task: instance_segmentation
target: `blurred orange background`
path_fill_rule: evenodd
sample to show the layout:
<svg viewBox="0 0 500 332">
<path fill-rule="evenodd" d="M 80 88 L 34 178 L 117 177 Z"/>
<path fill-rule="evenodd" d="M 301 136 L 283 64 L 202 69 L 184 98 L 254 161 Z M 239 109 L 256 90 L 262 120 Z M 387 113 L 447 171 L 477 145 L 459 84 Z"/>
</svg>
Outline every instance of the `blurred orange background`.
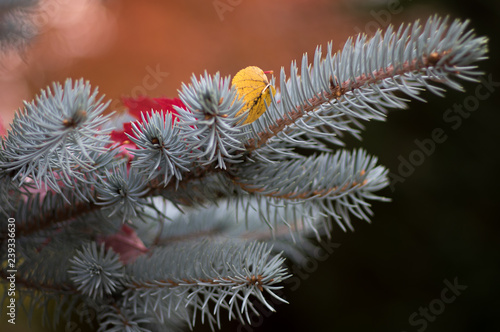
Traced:
<svg viewBox="0 0 500 332">
<path fill-rule="evenodd" d="M 416 17 L 427 17 L 432 9 L 422 6 L 376 20 L 366 12 L 356 9 L 362 1 L 293 0 L 259 1 L 228 0 L 200 1 L 191 0 L 177 1 L 152 0 L 148 1 L 114 0 L 107 1 L 89 0 L 43 0 L 37 12 L 33 13 L 33 20 L 40 33 L 22 53 L 10 52 L 0 58 L 0 112 L 5 124 L 11 121 L 15 110 L 22 106 L 22 100 L 30 101 L 44 88 L 54 81 L 63 82 L 67 78 L 84 78 L 112 100 L 109 111 L 121 108 L 120 96 L 135 96 L 142 95 L 175 97 L 183 82 L 189 83 L 193 74 L 199 75 L 206 71 L 211 74 L 219 72 L 224 76 L 233 75 L 240 69 L 254 64 L 266 70 L 273 70 L 276 76 L 283 65 L 287 71 L 292 60 L 300 60 L 304 51 L 312 56 L 317 45 L 326 46 L 327 42 L 333 41 L 334 49 L 339 49 L 348 37 L 360 32 L 374 33 L 376 27 L 385 28 L 386 23 L 398 24 L 402 20 L 412 20 Z"/>
</svg>

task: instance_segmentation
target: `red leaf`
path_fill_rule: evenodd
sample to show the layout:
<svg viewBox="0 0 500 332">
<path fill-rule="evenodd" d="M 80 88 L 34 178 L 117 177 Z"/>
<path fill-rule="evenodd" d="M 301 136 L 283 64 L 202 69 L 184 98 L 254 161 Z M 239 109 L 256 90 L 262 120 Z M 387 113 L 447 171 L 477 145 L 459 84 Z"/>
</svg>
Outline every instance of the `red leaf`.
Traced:
<svg viewBox="0 0 500 332">
<path fill-rule="evenodd" d="M 126 224 L 123 224 L 120 230 L 115 234 L 104 237 L 98 240 L 99 244 L 100 243 L 104 242 L 106 248 L 111 248 L 115 252 L 120 255 L 120 260 L 125 264 L 131 263 L 139 256 L 149 251 L 145 246 L 141 239 L 136 234 L 135 230 Z"/>
<path fill-rule="evenodd" d="M 174 106 L 185 108 L 185 106 L 180 99 L 176 98 L 171 99 L 169 98 L 158 98 L 140 97 L 136 98 L 122 97 L 123 104 L 127 107 L 130 114 L 139 120 L 141 120 L 141 113 L 144 112 L 150 114 L 152 110 L 157 111 L 162 111 L 172 113 L 173 115 L 177 115 L 177 112 L 174 108 Z"/>
</svg>

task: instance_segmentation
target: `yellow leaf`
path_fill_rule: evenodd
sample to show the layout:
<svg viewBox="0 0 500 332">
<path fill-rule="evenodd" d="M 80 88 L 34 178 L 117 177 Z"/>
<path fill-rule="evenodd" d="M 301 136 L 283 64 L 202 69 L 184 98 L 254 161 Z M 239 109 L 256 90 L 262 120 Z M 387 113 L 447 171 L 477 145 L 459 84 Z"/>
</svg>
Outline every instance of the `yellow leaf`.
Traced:
<svg viewBox="0 0 500 332">
<path fill-rule="evenodd" d="M 240 98 L 243 98 L 245 105 L 237 115 L 247 111 L 249 112 L 248 116 L 244 123 L 252 123 L 262 115 L 266 110 L 266 104 L 271 105 L 271 95 L 276 93 L 274 86 L 270 84 L 264 71 L 258 67 L 254 66 L 249 66 L 239 71 L 233 78 L 232 83 L 236 88 Z"/>
</svg>

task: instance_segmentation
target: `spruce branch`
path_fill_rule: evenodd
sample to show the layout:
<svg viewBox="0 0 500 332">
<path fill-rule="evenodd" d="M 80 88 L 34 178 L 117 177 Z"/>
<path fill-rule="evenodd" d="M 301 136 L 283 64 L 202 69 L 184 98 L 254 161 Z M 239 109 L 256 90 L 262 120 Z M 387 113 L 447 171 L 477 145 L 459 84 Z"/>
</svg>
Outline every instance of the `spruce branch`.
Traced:
<svg viewBox="0 0 500 332">
<path fill-rule="evenodd" d="M 214 164 L 218 167 L 225 169 L 227 162 L 233 162 L 242 154 L 238 151 L 243 151 L 243 134 L 241 126 L 235 126 L 241 120 L 242 116 L 236 116 L 242 105 L 237 99 L 236 90 L 230 86 L 230 78 L 221 79 L 218 73 L 212 77 L 206 73 L 199 80 L 193 75 L 191 86 L 183 85 L 180 97 L 188 109 L 177 108 L 181 122 L 177 123 L 181 130 L 181 136 L 191 148 L 193 158 L 205 165 Z"/>
<path fill-rule="evenodd" d="M 63 87 L 54 83 L 52 89 L 43 90 L 36 100 L 30 103 L 25 103 L 25 109 L 17 112 L 3 143 L 2 157 L 0 164 L 1 170 L 14 172 L 13 180 L 19 178 L 22 183 L 28 179 L 33 180 L 39 189 L 44 186 L 60 193 L 60 180 L 68 185 L 74 178 L 84 180 L 82 172 L 90 172 L 97 169 L 96 160 L 109 161 L 105 156 L 111 142 L 106 134 L 100 131 L 100 127 L 109 119 L 110 115 L 101 116 L 108 104 L 101 104 L 103 97 L 97 99 L 97 90 L 91 91 L 90 83 L 80 80 L 74 83 L 69 78 Z"/>
<path fill-rule="evenodd" d="M 314 234 L 315 230 L 326 236 L 329 236 L 329 229 L 320 227 L 326 225 L 324 218 L 318 217 L 318 208 L 310 214 L 316 217 L 310 221 L 314 223 L 308 230 L 306 224 L 301 222 L 300 216 L 308 214 L 304 211 L 304 206 L 300 204 L 295 204 L 285 209 L 265 200 L 259 202 L 255 199 L 247 201 L 242 200 L 239 204 L 235 204 L 230 200 L 202 209 L 196 209 L 185 214 L 167 201 L 158 203 L 168 214 L 169 218 L 156 228 L 151 229 L 150 238 L 153 245 L 164 246 L 177 243 L 203 241 L 209 239 L 239 239 L 245 241 L 256 241 L 268 243 L 273 249 L 274 254 L 283 252 L 287 258 L 291 259 L 297 264 L 303 264 L 307 258 L 316 248 L 309 240 L 310 236 Z M 262 211 L 268 211 L 265 213 L 272 217 L 277 223 L 268 225 L 263 221 Z M 245 221 L 236 222 L 243 213 Z M 154 216 L 158 219 L 163 217 Z"/>
<path fill-rule="evenodd" d="M 273 291 L 282 288 L 276 284 L 287 278 L 287 274 L 281 266 L 284 259 L 278 255 L 273 257 L 270 256 L 271 249 L 263 244 L 223 240 L 217 241 L 175 244 L 154 251 L 150 257 L 140 259 L 126 267 L 130 278 L 125 284 L 125 300 L 133 303 L 135 313 L 144 310 L 161 311 L 166 317 L 170 317 L 172 308 L 182 305 L 193 307 L 192 316 L 186 319 L 188 323 L 193 324 L 199 310 L 202 320 L 207 319 L 211 326 L 215 321 L 220 328 L 220 308 L 229 310 L 229 318 L 237 317 L 243 321 L 243 314 L 250 323 L 249 312 L 253 311 L 258 314 L 249 299 L 250 295 L 255 297 L 273 311 L 273 307 L 264 298 L 263 291 L 282 301 Z M 146 272 L 145 267 L 157 267 Z M 191 264 L 182 264 L 188 258 Z M 213 308 L 209 308 L 209 303 L 214 304 Z"/>
<path fill-rule="evenodd" d="M 51 323 L 54 329 L 60 318 L 68 319 L 77 301 L 83 299 L 81 294 L 68 278 L 67 271 L 69 260 L 78 242 L 68 237 L 58 237 L 51 242 L 40 246 L 38 239 L 16 239 L 16 255 L 17 253 L 15 278 L 16 292 L 19 296 L 18 301 L 30 319 L 35 309 L 41 309 L 43 320 L 45 324 Z M 0 275 L 4 281 L 6 277 L 11 275 L 3 265 Z M 2 262 L 7 262 L 7 253 L 4 249 L 1 253 Z M 54 312 L 49 314 L 50 305 L 55 305 Z"/>
<path fill-rule="evenodd" d="M 364 35 L 348 40 L 342 51 L 334 54 L 330 43 L 325 57 L 318 47 L 310 64 L 306 54 L 300 66 L 292 62 L 288 78 L 283 68 L 278 79 L 273 77 L 260 94 L 253 89 L 257 103 L 249 102 L 229 77 L 205 74 L 182 86 L 178 99 L 142 99 L 144 108 L 133 110 L 128 99 L 129 114 L 119 116 L 103 115 L 107 105 L 88 82 L 67 80 L 63 87 L 55 83 L 17 113 L 7 135 L 0 139 L 0 212 L 15 219 L 19 265 L 16 279 L 23 296 L 29 296 L 28 311 L 61 297 L 54 317 L 56 322 L 64 304 L 69 308 L 62 316 L 67 317 L 78 300 L 95 305 L 100 331 L 148 331 L 192 327 L 197 317 L 212 327 L 220 327 L 224 309 L 229 318 L 250 322 L 250 314 L 258 312 L 255 300 L 274 311 L 268 297 L 279 299 L 280 283 L 291 275 L 284 268 L 284 255 L 301 265 L 317 248 L 309 238 L 329 236 L 334 220 L 342 230 L 353 229 L 351 216 L 369 221 L 373 200 L 386 200 L 376 193 L 388 185 L 387 170 L 363 149 L 350 152 L 343 149 L 343 135 L 360 136 L 364 121 L 384 120 L 388 110 L 407 107 L 407 98 L 423 100 L 421 94 L 425 89 L 442 96 L 444 86 L 460 90 L 459 80 L 475 80 L 479 74 L 474 63 L 485 58 L 487 51 L 486 38 L 476 38 L 471 30 L 466 30 L 467 22 L 452 21 L 433 16 L 423 25 L 418 22 L 376 33 L 371 39 Z M 313 150 L 307 157 L 298 153 L 302 146 Z M 9 235 L 1 232 L 0 245 L 5 246 Z M 250 112 L 254 111 L 250 125 L 244 122 Z M 7 229 L 6 219 L 0 221 L 1 229 Z M 2 261 L 6 264 L 7 254 L 2 252 Z M 136 123 L 122 123 L 135 117 Z M 3 281 L 8 276 L 0 272 Z"/>
<path fill-rule="evenodd" d="M 119 332 L 123 331 L 132 332 L 151 332 L 152 330 L 143 326 L 150 322 L 151 324 L 152 319 L 133 312 L 127 308 L 123 308 L 117 305 L 104 305 L 98 315 L 98 320 L 100 323 L 100 328 L 96 331 Z"/>
<path fill-rule="evenodd" d="M 59 296 L 63 294 L 66 295 L 77 295 L 79 294 L 78 290 L 69 283 L 61 284 L 57 284 L 50 282 L 35 282 L 29 278 L 23 278 L 16 275 L 16 286 L 20 287 L 22 291 L 32 291 L 36 290 L 45 294 L 45 295 L 49 294 Z M 5 279 L 10 275 L 1 269 L 0 275 Z"/>
<path fill-rule="evenodd" d="M 343 229 L 342 220 L 351 230 L 349 212 L 361 219 L 369 220 L 368 216 L 372 214 L 366 199 L 379 200 L 387 200 L 372 193 L 384 188 L 387 184 L 387 170 L 383 167 L 376 165 L 376 158 L 371 158 L 362 150 L 352 153 L 341 150 L 333 154 L 325 154 L 280 162 L 276 162 L 270 165 L 264 164 L 241 169 L 239 173 L 233 179 L 233 183 L 237 184 L 246 192 L 271 198 L 275 200 L 282 200 L 296 202 L 306 202 L 306 204 L 317 204 L 321 207 L 320 211 L 335 218 L 335 219 Z"/>
<path fill-rule="evenodd" d="M 126 164 L 122 164 L 111 171 L 108 171 L 106 177 L 100 180 L 96 187 L 98 201 L 95 204 L 102 205 L 112 210 L 108 216 L 110 217 L 117 213 L 121 215 L 124 222 L 128 217 L 137 216 L 137 210 L 141 209 L 144 202 L 143 197 L 148 191 L 144 177 L 132 170 L 128 170 Z"/>
<path fill-rule="evenodd" d="M 30 196 L 26 199 L 18 202 L 18 208 L 15 214 L 17 225 L 16 231 L 18 236 L 27 236 L 41 232 L 57 229 L 63 225 L 83 215 L 89 215 L 100 210 L 100 206 L 91 201 L 82 201 L 76 196 L 75 191 L 64 189 L 61 195 L 50 191 L 45 193 L 43 197 L 39 194 Z"/>
<path fill-rule="evenodd" d="M 187 145 L 185 140 L 181 140 L 179 127 L 171 125 L 174 121 L 170 113 L 165 115 L 162 113 L 154 112 L 146 117 L 142 114 L 142 123 L 133 124 L 134 137 L 129 135 L 130 139 L 137 145 L 138 149 L 130 151 L 135 157 L 131 166 L 135 166 L 148 175 L 148 179 L 157 178 L 161 178 L 160 183 L 166 186 L 174 176 L 177 181 L 182 180 L 182 172 L 187 172 L 190 170 L 186 167 L 192 162 L 186 158 Z"/>
<path fill-rule="evenodd" d="M 413 24 L 403 25 L 396 31 L 390 25 L 384 35 L 380 30 L 371 38 L 360 34 L 355 40 L 349 39 L 341 52 L 333 54 L 331 43 L 323 60 L 320 46 L 315 52 L 313 64 L 309 64 L 307 54 L 303 56 L 300 74 L 296 64 L 292 63 L 288 80 L 282 67 L 280 75 L 281 99 L 280 104 L 274 100 L 263 120 L 254 126 L 253 134 L 245 145 L 247 151 L 252 151 L 266 145 L 271 139 L 276 138 L 295 145 L 300 140 L 297 133 L 306 133 L 306 137 L 328 137 L 318 130 L 328 127 L 335 133 L 347 132 L 356 135 L 362 127 L 357 120 L 383 120 L 388 108 L 406 108 L 406 100 L 394 93 L 400 91 L 413 98 L 420 99 L 419 94 L 424 88 L 442 97 L 442 88 L 433 84 L 438 83 L 461 90 L 461 86 L 453 79 L 474 80 L 481 74 L 472 63 L 486 58 L 486 37 L 475 37 L 471 30 L 465 31 L 468 23 L 455 20 L 449 27 L 446 20 L 433 15 L 422 27 L 418 21 Z M 339 144 L 338 137 L 333 136 L 332 143 Z"/>
<path fill-rule="evenodd" d="M 119 256 L 110 249 L 106 251 L 103 243 L 98 250 L 96 242 L 92 242 L 88 245 L 83 247 L 83 251 L 78 251 L 74 258 L 70 260 L 72 268 L 67 272 L 72 275 L 71 280 L 77 285 L 78 290 L 94 299 L 97 297 L 102 298 L 104 294 L 111 294 L 116 291 L 120 284 L 121 279 L 123 279 L 123 266 L 119 260 Z"/>
</svg>

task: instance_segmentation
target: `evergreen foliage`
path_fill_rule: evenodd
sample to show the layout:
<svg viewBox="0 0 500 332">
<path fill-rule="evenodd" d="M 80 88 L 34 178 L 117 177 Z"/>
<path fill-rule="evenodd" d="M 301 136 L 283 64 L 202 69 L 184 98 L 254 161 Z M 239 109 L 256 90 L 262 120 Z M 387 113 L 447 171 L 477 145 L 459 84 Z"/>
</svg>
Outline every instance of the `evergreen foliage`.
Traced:
<svg viewBox="0 0 500 332">
<path fill-rule="evenodd" d="M 257 301 L 274 311 L 269 299 L 273 297 L 284 302 L 276 293 L 282 281 L 291 276 L 284 263 L 286 257 L 301 265 L 315 248 L 310 239 L 329 235 L 334 221 L 342 230 L 353 229 L 351 216 L 369 221 L 371 200 L 386 200 L 376 193 L 388 185 L 387 170 L 364 150 L 344 151 L 343 137 L 348 134 L 359 137 L 366 120 L 384 120 L 389 109 L 407 108 L 408 97 L 423 100 L 421 92 L 427 90 L 441 96 L 445 88 L 462 89 L 458 80 L 476 80 L 481 73 L 474 63 L 486 58 L 488 41 L 467 29 L 467 22 L 452 21 L 433 16 L 423 25 L 418 22 L 377 32 L 373 37 L 361 35 L 347 41 L 342 51 L 334 53 L 330 43 L 324 56 L 318 46 L 311 64 L 306 53 L 300 65 L 292 62 L 288 77 L 282 67 L 279 77 L 270 79 L 277 91 L 264 114 L 253 123 L 243 124 L 246 114 L 237 115 L 244 105 L 230 79 L 206 73 L 181 88 L 179 96 L 182 103 L 168 110 L 150 112 L 133 124 L 128 139 L 137 147 L 125 153 L 110 135 L 117 117 L 103 114 L 109 104 L 83 80 L 54 84 L 18 112 L 0 144 L 0 189 L 2 281 L 7 281 L 7 219 L 16 218 L 16 281 L 19 303 L 26 299 L 28 313 L 53 301 L 57 306 L 53 316 L 45 312 L 44 317 L 55 324 L 62 318 L 66 320 L 77 304 L 82 303 L 95 311 L 100 331 L 173 331 L 193 326 L 198 317 L 213 328 L 220 327 L 226 317 L 249 323 Z M 306 147 L 315 152 L 308 156 L 298 153 L 297 147 Z"/>
</svg>

